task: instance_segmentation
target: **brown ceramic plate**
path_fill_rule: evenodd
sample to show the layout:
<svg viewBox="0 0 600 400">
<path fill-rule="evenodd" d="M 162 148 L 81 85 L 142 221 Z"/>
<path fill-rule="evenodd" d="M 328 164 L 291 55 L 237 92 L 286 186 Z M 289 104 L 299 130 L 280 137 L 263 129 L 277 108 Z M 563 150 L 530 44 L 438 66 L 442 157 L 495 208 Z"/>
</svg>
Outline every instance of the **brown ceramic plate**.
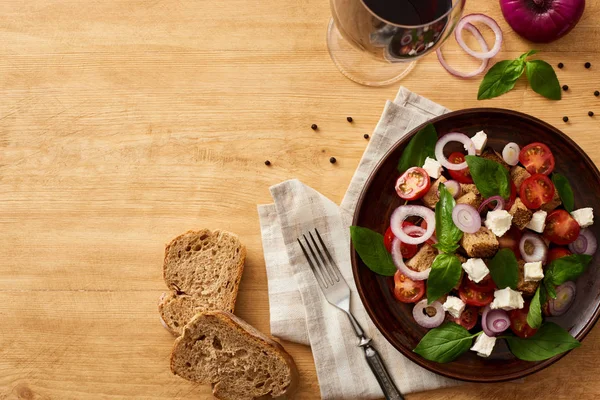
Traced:
<svg viewBox="0 0 600 400">
<path fill-rule="evenodd" d="M 412 351 L 427 331 L 416 324 L 412 316 L 413 305 L 399 303 L 393 298 L 391 290 L 393 279 L 375 274 L 367 268 L 352 247 L 353 271 L 360 297 L 368 313 L 377 327 L 393 346 L 414 362 L 432 371 L 451 378 L 476 382 L 496 382 L 517 379 L 541 370 L 559 360 L 564 354 L 539 362 L 528 362 L 517 359 L 510 352 L 504 340 L 499 340 L 492 355 L 487 359 L 479 357 L 470 350 L 453 362 L 444 364 L 428 361 Z M 488 136 L 488 146 L 501 152 L 505 144 L 512 141 L 522 146 L 537 141 L 547 144 L 555 155 L 556 163 L 555 170 L 568 178 L 573 188 L 576 208 L 587 206 L 600 211 L 600 175 L 595 165 L 580 147 L 562 132 L 538 119 L 518 112 L 500 109 L 468 109 L 447 114 L 432 120 L 439 135 L 454 131 L 462 132 L 470 136 L 484 128 Z M 354 217 L 353 224 L 371 229 L 383 234 L 388 227 L 391 212 L 402 203 L 393 189 L 398 175 L 396 167 L 403 151 L 410 139 L 424 125 L 415 129 L 388 152 L 371 175 L 362 191 Z M 582 340 L 597 321 L 600 313 L 600 267 L 596 256 L 587 272 L 577 280 L 577 293 L 575 301 L 569 312 L 558 318 L 548 318 L 568 330 L 577 340 Z M 589 228 L 600 238 L 600 222 Z M 575 351 L 586 351 L 584 345 Z"/>
</svg>

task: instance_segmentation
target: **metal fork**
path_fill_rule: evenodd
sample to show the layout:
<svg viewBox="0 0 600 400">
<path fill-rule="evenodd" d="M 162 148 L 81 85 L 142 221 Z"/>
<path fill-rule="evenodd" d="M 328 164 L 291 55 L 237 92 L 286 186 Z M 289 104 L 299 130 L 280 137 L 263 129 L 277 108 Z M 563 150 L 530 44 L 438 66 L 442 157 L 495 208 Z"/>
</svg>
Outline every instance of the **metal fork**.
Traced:
<svg viewBox="0 0 600 400">
<path fill-rule="evenodd" d="M 337 266 L 317 229 L 315 230 L 317 241 L 311 232 L 307 233 L 311 241 L 303 234 L 303 238 L 310 252 L 308 252 L 299 237 L 297 240 L 320 287 L 322 292 L 329 303 L 346 313 L 357 336 L 360 340 L 358 346 L 364 350 L 366 359 L 378 382 L 387 400 L 400 400 L 404 399 L 388 373 L 378 352 L 370 345 L 371 339 L 366 336 L 363 330 L 350 311 L 350 289 Z"/>
</svg>

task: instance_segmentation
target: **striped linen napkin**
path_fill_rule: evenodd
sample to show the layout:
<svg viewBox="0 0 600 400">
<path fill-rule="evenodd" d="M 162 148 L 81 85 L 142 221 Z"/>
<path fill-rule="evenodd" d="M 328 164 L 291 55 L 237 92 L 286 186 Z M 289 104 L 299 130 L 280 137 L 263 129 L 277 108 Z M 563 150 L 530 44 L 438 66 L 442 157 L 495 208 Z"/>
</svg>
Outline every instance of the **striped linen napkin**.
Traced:
<svg viewBox="0 0 600 400">
<path fill-rule="evenodd" d="M 373 340 L 397 386 L 403 394 L 430 390 L 455 385 L 457 382 L 432 373 L 418 366 L 395 350 L 374 326 L 363 307 L 357 292 L 351 269 L 349 228 L 359 195 L 369 175 L 384 154 L 409 131 L 431 118 L 450 111 L 445 108 L 402 87 L 393 103 L 388 101 L 341 205 L 337 205 L 313 189 L 294 179 L 271 187 L 274 204 L 258 206 L 265 261 L 267 270 L 272 334 L 284 340 L 310 345 L 314 356 L 322 399 L 375 399 L 383 397 L 381 390 L 364 357 L 363 351 L 357 347 L 357 339 L 345 314 L 328 303 L 320 292 L 318 285 L 296 241 L 301 234 L 317 227 L 322 235 L 351 289 L 351 311 Z"/>
</svg>

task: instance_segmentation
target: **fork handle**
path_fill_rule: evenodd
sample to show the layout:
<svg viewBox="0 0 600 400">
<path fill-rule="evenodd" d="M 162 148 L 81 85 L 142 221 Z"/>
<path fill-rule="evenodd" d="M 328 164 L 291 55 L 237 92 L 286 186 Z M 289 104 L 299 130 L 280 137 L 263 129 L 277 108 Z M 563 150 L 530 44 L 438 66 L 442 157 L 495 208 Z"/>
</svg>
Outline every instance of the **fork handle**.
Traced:
<svg viewBox="0 0 600 400">
<path fill-rule="evenodd" d="M 396 387 L 387 370 L 378 352 L 371 346 L 367 344 L 368 345 L 362 346 L 365 353 L 365 357 L 379 384 L 385 396 L 386 400 L 404 400 L 404 398 Z"/>
</svg>

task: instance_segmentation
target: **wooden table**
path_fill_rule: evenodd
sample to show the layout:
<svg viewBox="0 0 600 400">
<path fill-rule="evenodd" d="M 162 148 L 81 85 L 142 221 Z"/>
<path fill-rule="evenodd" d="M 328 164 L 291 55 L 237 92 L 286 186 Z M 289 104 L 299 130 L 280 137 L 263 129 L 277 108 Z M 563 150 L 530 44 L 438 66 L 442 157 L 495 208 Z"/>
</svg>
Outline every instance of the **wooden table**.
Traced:
<svg viewBox="0 0 600 400">
<path fill-rule="evenodd" d="M 210 399 L 210 390 L 171 375 L 168 361 L 173 339 L 158 323 L 156 300 L 165 287 L 160 273 L 165 242 L 185 230 L 203 227 L 226 229 L 238 233 L 249 249 L 238 301 L 238 315 L 265 332 L 269 330 L 267 287 L 256 206 L 270 201 L 268 186 L 289 178 L 298 178 L 339 203 L 367 144 L 362 134 L 372 132 L 386 99 L 393 99 L 399 85 L 377 89 L 358 86 L 342 76 L 330 61 L 324 38 L 330 15 L 327 1 L 210 1 L 124 0 L 104 1 L 46 0 L 8 1 L 0 5 L 0 260 L 0 399 Z M 503 107 L 526 112 L 558 126 L 578 142 L 596 162 L 600 162 L 600 137 L 597 119 L 588 117 L 588 109 L 600 114 L 600 99 L 592 95 L 600 87 L 599 26 L 600 0 L 591 0 L 579 26 L 563 40 L 541 47 L 540 57 L 554 64 L 566 63 L 558 78 L 570 87 L 560 102 L 550 102 L 533 93 L 522 79 L 513 92 L 492 101 L 476 101 L 479 79 L 463 82 L 448 75 L 432 55 L 423 60 L 402 84 L 452 109 L 484 106 Z M 579 350 L 521 384 L 474 385 L 407 396 L 409 400 L 425 399 L 600 398 L 600 329 L 595 328 Z M 300 400 L 320 397 L 310 348 L 284 342 L 301 370 Z M 514 58 L 531 47 L 506 27 L 496 1 L 469 1 L 468 10 L 487 13 L 501 22 L 507 37 L 500 58 Z M 466 69 L 475 65 L 451 40 L 446 50 L 449 61 Z M 309 129 L 312 122 L 320 125 L 317 133 Z M 331 155 L 339 160 L 334 166 L 328 162 Z M 590 71 L 583 68 L 586 61 L 593 62 Z"/>
</svg>

